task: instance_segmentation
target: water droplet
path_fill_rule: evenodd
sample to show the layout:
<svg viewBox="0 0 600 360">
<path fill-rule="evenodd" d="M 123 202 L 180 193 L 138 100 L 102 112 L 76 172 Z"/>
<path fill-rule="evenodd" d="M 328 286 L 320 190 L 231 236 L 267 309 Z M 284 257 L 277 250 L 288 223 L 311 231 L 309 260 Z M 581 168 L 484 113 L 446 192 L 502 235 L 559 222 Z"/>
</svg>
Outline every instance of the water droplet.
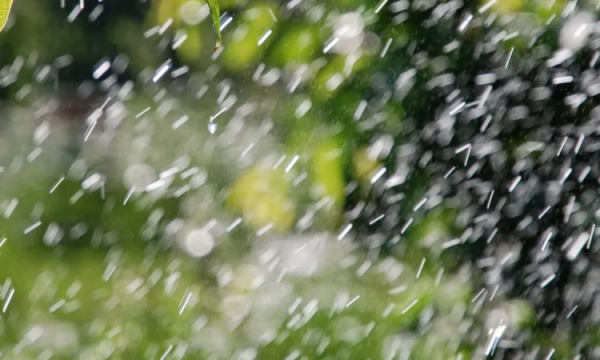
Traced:
<svg viewBox="0 0 600 360">
<path fill-rule="evenodd" d="M 188 252 L 191 256 L 196 257 L 203 257 L 209 254 L 213 249 L 215 245 L 214 239 L 212 235 L 206 231 L 202 229 L 193 229 L 188 233 L 183 240 L 182 246 L 184 250 Z"/>
<path fill-rule="evenodd" d="M 214 134 L 216 132 L 217 128 L 217 124 L 212 122 L 208 124 L 208 131 L 212 134 Z"/>
</svg>

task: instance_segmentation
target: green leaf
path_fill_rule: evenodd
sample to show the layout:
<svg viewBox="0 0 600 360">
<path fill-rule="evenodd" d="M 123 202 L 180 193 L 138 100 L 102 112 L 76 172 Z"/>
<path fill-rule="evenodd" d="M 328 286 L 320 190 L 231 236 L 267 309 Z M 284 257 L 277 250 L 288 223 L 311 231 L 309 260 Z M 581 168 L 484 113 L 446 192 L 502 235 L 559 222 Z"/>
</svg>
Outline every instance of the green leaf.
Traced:
<svg viewBox="0 0 600 360">
<path fill-rule="evenodd" d="M 3 29 L 7 22 L 11 7 L 12 3 L 12 0 L 0 0 L 0 31 Z M 210 1 L 214 1 L 216 0 L 212 0 Z M 217 6 L 217 10 L 218 12 L 218 8 Z"/>
<path fill-rule="evenodd" d="M 217 34 L 217 42 L 215 48 L 216 50 L 221 44 L 221 39 L 220 16 L 220 9 L 218 4 L 218 0 L 207 0 L 209 7 L 214 27 Z M 0 0 L 1 1 L 6 1 L 4 0 Z"/>
</svg>

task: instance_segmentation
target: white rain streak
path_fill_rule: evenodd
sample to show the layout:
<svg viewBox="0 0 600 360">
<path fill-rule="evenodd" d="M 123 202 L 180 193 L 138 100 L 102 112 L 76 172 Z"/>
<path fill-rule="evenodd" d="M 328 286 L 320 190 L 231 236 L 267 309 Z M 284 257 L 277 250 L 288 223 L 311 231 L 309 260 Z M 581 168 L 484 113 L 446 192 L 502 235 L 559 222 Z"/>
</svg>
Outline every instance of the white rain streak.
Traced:
<svg viewBox="0 0 600 360">
<path fill-rule="evenodd" d="M 3 314 L 4 312 L 5 314 L 10 304 L 12 299 L 15 292 L 15 290 L 13 287 L 9 292 L 7 296 L 4 301 L 2 309 Z"/>
<path fill-rule="evenodd" d="M 272 34 L 273 32 L 272 30 L 268 30 L 258 41 L 257 44 L 258 46 L 262 46 L 266 41 Z"/>
<path fill-rule="evenodd" d="M 405 314 L 413 307 L 417 304 L 418 300 L 417 298 L 416 300 L 412 301 L 407 307 L 402 310 L 401 314 Z"/>
<path fill-rule="evenodd" d="M 178 308 L 178 312 L 180 316 L 183 312 L 184 312 L 190 301 L 192 297 L 192 292 L 188 289 L 185 294 Z"/>
<path fill-rule="evenodd" d="M 380 0 L 348 12 L 328 12 L 328 3 L 285 0 L 280 8 L 268 8 L 267 21 L 308 16 L 311 24 L 327 24 L 314 45 L 320 55 L 307 62 L 278 67 L 262 54 L 278 47 L 286 30 L 284 21 L 269 29 L 268 24 L 249 38 L 254 48 L 263 50 L 242 75 L 230 75 L 231 59 L 236 60 L 236 41 L 248 35 L 245 22 L 261 13 L 239 7 L 240 20 L 226 13 L 221 16 L 221 30 L 229 29 L 223 45 L 193 65 L 180 60 L 181 51 L 196 37 L 192 26 L 211 18 L 207 4 L 191 1 L 157 25 L 139 32 L 161 59 L 150 66 L 126 55 L 96 58 L 84 74 L 93 78 L 76 89 L 77 96 L 93 100 L 112 95 L 87 117 L 77 140 L 78 160 L 69 169 L 50 173 L 40 192 L 57 201 L 84 206 L 91 196 L 102 200 L 101 214 L 135 211 L 144 217 L 140 232 L 144 249 L 140 275 L 131 267 L 122 236 L 107 224 L 79 220 L 68 226 L 62 219 L 46 220 L 55 211 L 50 201 L 33 204 L 15 191 L 2 201 L 0 213 L 32 242 L 39 236 L 53 254 L 64 255 L 67 240 L 88 241 L 106 254 L 95 277 L 108 291 L 92 291 L 91 296 L 109 311 L 118 309 L 121 295 L 109 293 L 120 286 L 134 304 L 153 291 L 173 298 L 177 321 L 192 329 L 198 345 L 168 337 L 148 348 L 144 356 L 160 360 L 183 359 L 214 334 L 232 349 L 226 356 L 240 360 L 259 359 L 260 348 L 234 348 L 229 335 L 261 335 L 256 341 L 281 344 L 295 330 L 313 328 L 309 320 L 318 312 L 331 316 L 333 337 L 306 336 L 319 358 L 340 339 L 349 346 L 368 337 L 380 322 L 354 318 L 377 297 L 376 315 L 395 321 L 398 315 L 415 322 L 415 333 L 432 343 L 441 319 L 463 339 L 476 341 L 477 354 L 489 356 L 511 348 L 521 357 L 551 358 L 557 354 L 552 346 L 526 354 L 523 348 L 528 335 L 512 327 L 517 305 L 552 319 L 583 321 L 590 307 L 589 296 L 573 276 L 573 294 L 561 295 L 561 313 L 539 313 L 546 295 L 562 285 L 571 268 L 583 273 L 594 268 L 596 220 L 600 215 L 596 198 L 598 140 L 592 103 L 600 91 L 595 76 L 600 54 L 596 49 L 597 23 L 576 24 L 569 35 L 585 38 L 585 54 L 539 40 L 545 19 L 521 27 L 523 19 L 503 14 L 501 2 L 484 0 L 468 9 L 459 1 L 419 3 L 408 0 Z M 62 88 L 64 68 L 79 63 L 71 54 L 44 63 L 33 54 L 19 56 L 1 72 L 0 85 L 18 84 L 16 100 L 36 104 L 35 116 L 42 124 L 33 136 L 33 147 L 0 168 L 1 176 L 12 176 L 47 159 L 54 144 L 46 140 L 44 125 L 63 109 L 35 102 L 36 89 L 16 75 L 22 69 L 33 69 L 33 81 Z M 346 136 L 345 125 L 352 128 L 344 153 L 342 203 L 314 178 L 311 149 L 289 148 L 280 131 L 281 113 L 309 129 L 315 118 L 328 117 L 331 110 L 331 132 L 317 136 Z M 39 300 L 43 311 L 63 315 L 85 305 L 77 299 L 87 289 L 82 278 L 48 296 L 56 284 L 44 277 L 63 273 L 52 270 L 41 274 L 31 293 L 7 279 L 0 292 L 4 312 L 23 296 Z M 295 287 L 305 278 L 312 284 L 321 274 L 340 270 L 366 284 L 383 277 L 389 287 L 374 286 L 373 295 L 350 286 L 332 289 L 332 308 L 316 299 L 316 291 L 302 292 Z M 211 233 L 210 248 L 195 262 L 212 273 L 217 287 L 202 289 L 185 282 L 190 230 Z M 441 28 L 451 38 L 439 39 L 438 49 L 393 32 L 376 33 L 375 21 L 389 21 L 400 29 L 416 10 L 427 15 L 420 30 Z M 103 0 L 97 4 L 60 1 L 68 22 L 96 21 L 105 9 Z M 414 283 L 439 297 L 454 291 L 467 300 L 448 316 L 413 289 Z M 334 101 L 353 91 L 357 81 L 363 91 L 345 105 L 343 122 L 313 91 L 316 78 Z M 408 359 L 416 355 L 402 332 L 385 338 L 385 359 Z M 113 158 L 117 169 L 139 168 L 131 177 L 97 166 L 97 159 L 84 157 L 101 147 L 123 151 Z M 559 30 L 586 8 L 574 0 L 546 21 Z M 123 325 L 106 323 L 101 330 L 110 341 L 126 334 Z M 19 241 L 0 234 L 1 261 Z M 194 316 L 206 295 L 219 306 L 207 314 Z M 460 277 L 432 255 L 460 260 Z M 285 182 L 284 196 L 271 196 L 279 186 L 270 182 L 270 173 L 281 175 Z M 301 360 L 305 349 L 290 347 L 283 352 L 285 360 Z M 437 99 L 415 114 L 410 104 L 426 93 L 425 100 Z M 474 67 L 456 71 L 453 58 L 474 60 Z M 243 238 L 243 258 L 232 258 L 232 243 Z M 401 253 L 418 241 L 420 249 L 408 262 Z M 586 121 L 565 123 L 588 107 L 592 113 Z M 258 167 L 257 177 L 239 185 L 236 181 Z M 473 245 L 482 251 L 476 259 L 465 259 Z M 161 199 L 173 199 L 178 211 L 161 205 Z M 255 334 L 254 323 L 265 321 L 264 334 Z M 358 176 L 359 161 L 364 149 L 368 160 Z M 163 264 L 156 251 L 174 251 Z M 213 183 L 222 167 L 226 172 L 225 181 Z M 26 334 L 17 349 L 33 343 Z M 44 349 L 40 360 L 58 356 Z M 508 136 L 515 128 L 521 137 L 516 142 Z M 555 102 L 566 110 L 554 117 Z M 361 68 L 365 59 L 376 73 Z M 402 106 L 403 115 L 394 114 L 394 105 Z M 246 76 L 248 81 L 241 89 L 236 83 Z M 176 139 L 162 148 L 166 135 Z M 418 182 L 427 192 L 410 188 Z M 548 114 L 547 128 L 538 121 Z M 527 50 L 515 45 L 526 39 Z M 338 70 L 329 67 L 339 60 L 342 64 Z M 392 63 L 405 69 L 384 69 Z M 299 141 L 306 148 L 318 143 Z M 144 70 L 133 75 L 133 65 Z M 387 258 L 382 248 L 395 255 Z"/>
<path fill-rule="evenodd" d="M 136 187 L 134 185 L 128 192 L 125 197 L 123 203 L 123 205 L 126 205 L 131 197 L 135 191 Z"/>
<path fill-rule="evenodd" d="M 337 241 L 341 241 L 351 230 L 353 226 L 352 224 L 348 224 L 340 233 L 337 238 L 339 240 Z"/>
<path fill-rule="evenodd" d="M 70 23 L 74 22 L 75 20 L 78 16 L 81 13 L 82 9 L 81 5 L 77 4 L 70 13 L 67 18 L 67 21 Z"/>
<path fill-rule="evenodd" d="M 494 328 L 489 339 L 485 354 L 487 356 L 489 356 L 493 354 L 501 339 L 503 335 L 506 330 L 506 325 L 501 325 L 496 328 Z"/>
<path fill-rule="evenodd" d="M 592 224 L 588 235 L 588 239 L 586 245 L 586 249 L 590 249 L 592 244 L 593 238 L 595 234 L 596 226 L 596 224 Z"/>
<path fill-rule="evenodd" d="M 544 236 L 542 242 L 541 251 L 545 251 L 548 249 L 550 241 L 552 237 L 553 233 L 552 231 L 547 231 L 547 232 Z"/>
<path fill-rule="evenodd" d="M 169 59 L 160 66 L 156 71 L 152 79 L 152 81 L 156 83 L 157 82 L 168 72 L 172 65 L 172 61 Z"/>
<path fill-rule="evenodd" d="M 173 349 L 174 347 L 173 345 L 169 345 L 167 349 L 165 351 L 160 358 L 160 360 L 166 360 L 169 355 Z"/>
<path fill-rule="evenodd" d="M 549 284 L 556 278 L 556 274 L 551 274 L 542 281 L 540 285 L 541 288 L 544 288 Z"/>
<path fill-rule="evenodd" d="M 106 60 L 99 64 L 98 66 L 93 73 L 93 77 L 94 79 L 98 79 L 100 78 L 110 69 L 111 65 L 110 61 Z"/>
<path fill-rule="evenodd" d="M 323 52 L 323 53 L 327 54 L 339 41 L 340 39 L 339 37 L 335 37 L 324 47 Z"/>
<path fill-rule="evenodd" d="M 513 192 L 517 186 L 520 182 L 522 178 L 521 176 L 517 176 L 511 183 L 508 188 L 509 193 L 510 192 Z"/>
<path fill-rule="evenodd" d="M 370 181 L 372 185 L 373 184 L 374 184 L 386 173 L 387 169 L 383 167 L 382 166 L 372 177 Z"/>
<path fill-rule="evenodd" d="M 375 12 L 376 14 L 380 12 L 386 4 L 387 4 L 388 0 L 381 0 L 380 2 L 375 9 Z"/>
<path fill-rule="evenodd" d="M 480 289 L 476 295 L 472 298 L 471 303 L 473 303 L 479 299 L 487 289 L 485 288 L 481 288 L 483 289 Z"/>
<path fill-rule="evenodd" d="M 349 307 L 353 304 L 360 299 L 360 295 L 358 295 L 356 296 L 347 303 L 345 307 Z"/>
<path fill-rule="evenodd" d="M 385 57 L 391 45 L 393 40 L 390 38 L 388 39 L 387 39 L 382 50 L 380 54 L 380 57 L 383 58 Z"/>
<path fill-rule="evenodd" d="M 459 32 L 464 32 L 473 18 L 473 16 L 472 14 L 468 14 L 465 18 L 460 24 L 458 28 Z"/>
<path fill-rule="evenodd" d="M 292 159 L 288 164 L 285 169 L 285 172 L 288 173 L 291 171 L 294 166 L 298 161 L 300 159 L 299 155 L 295 155 Z"/>
<path fill-rule="evenodd" d="M 23 233 L 26 234 L 27 234 L 33 231 L 39 227 L 42 223 L 41 221 L 38 221 L 36 222 L 25 229 Z"/>
<path fill-rule="evenodd" d="M 424 257 L 421 262 L 417 271 L 416 278 L 417 279 L 419 279 L 423 270 L 426 260 Z"/>
<path fill-rule="evenodd" d="M 491 0 L 487 2 L 482 6 L 480 7 L 478 11 L 480 14 L 488 10 L 493 6 L 496 4 L 497 0 Z"/>
</svg>

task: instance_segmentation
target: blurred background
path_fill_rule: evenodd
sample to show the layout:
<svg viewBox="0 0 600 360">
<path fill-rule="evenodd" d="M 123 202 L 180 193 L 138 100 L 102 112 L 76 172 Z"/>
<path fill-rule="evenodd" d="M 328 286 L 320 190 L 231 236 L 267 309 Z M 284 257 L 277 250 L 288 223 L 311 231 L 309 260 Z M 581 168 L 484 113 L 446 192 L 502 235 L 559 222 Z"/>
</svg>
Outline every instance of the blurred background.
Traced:
<svg viewBox="0 0 600 360">
<path fill-rule="evenodd" d="M 598 62 L 597 4 L 590 1 L 477 0 L 220 0 L 223 45 L 215 49 L 217 38 L 205 0 L 18 0 L 0 40 L 0 358 L 13 360 L 321 359 L 403 360 L 599 358 L 597 248 L 594 241 L 599 165 L 595 140 L 598 116 L 593 97 L 600 92 L 594 65 Z"/>
</svg>

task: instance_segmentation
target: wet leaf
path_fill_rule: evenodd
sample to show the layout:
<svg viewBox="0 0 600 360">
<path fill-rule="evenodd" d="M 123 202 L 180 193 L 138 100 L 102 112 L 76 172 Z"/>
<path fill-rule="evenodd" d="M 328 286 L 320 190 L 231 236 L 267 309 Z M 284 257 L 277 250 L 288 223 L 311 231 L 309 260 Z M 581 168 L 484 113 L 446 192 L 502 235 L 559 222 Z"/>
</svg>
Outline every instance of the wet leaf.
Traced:
<svg viewBox="0 0 600 360">
<path fill-rule="evenodd" d="M 217 42 L 215 48 L 215 49 L 221 46 L 221 39 L 220 16 L 220 10 L 218 2 L 218 0 L 207 0 L 209 7 L 214 27 L 217 34 Z"/>
<path fill-rule="evenodd" d="M 0 31 L 3 29 L 7 22 L 11 7 L 12 3 L 12 0 L 0 0 Z M 218 12 L 218 7 L 217 10 Z"/>
</svg>

